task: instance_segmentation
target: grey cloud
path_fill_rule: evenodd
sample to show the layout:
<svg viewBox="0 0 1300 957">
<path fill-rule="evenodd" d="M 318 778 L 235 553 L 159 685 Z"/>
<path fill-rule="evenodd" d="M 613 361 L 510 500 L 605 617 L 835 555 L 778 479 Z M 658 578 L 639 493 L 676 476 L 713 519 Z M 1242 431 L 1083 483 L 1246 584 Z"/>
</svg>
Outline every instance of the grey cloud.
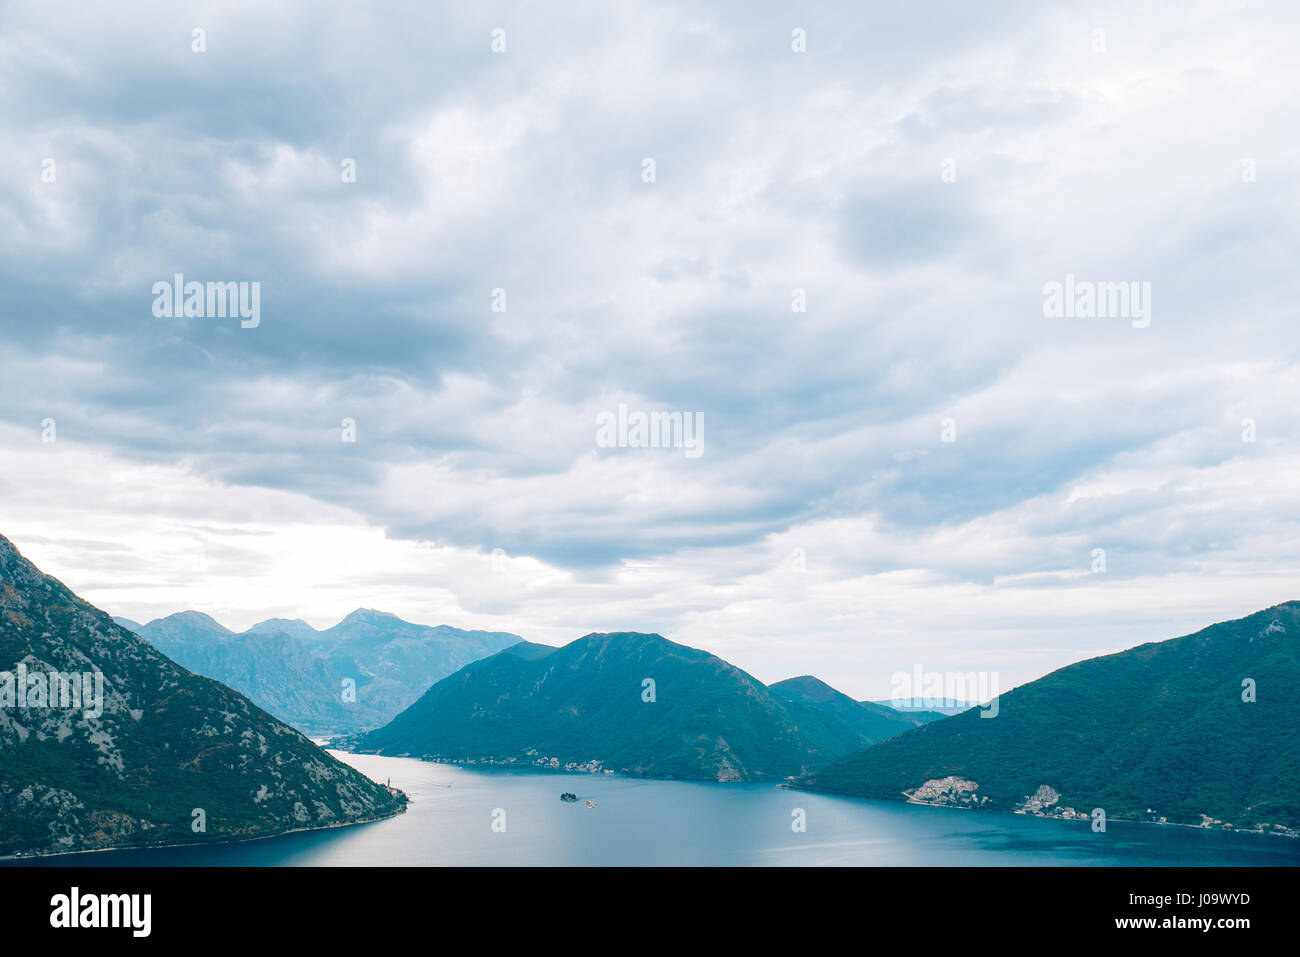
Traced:
<svg viewBox="0 0 1300 957">
<path fill-rule="evenodd" d="M 220 483 L 297 491 L 359 512 L 396 535 L 535 555 L 593 576 L 621 560 L 753 545 L 809 521 L 875 514 L 898 537 L 969 521 L 1036 499 L 1221 413 L 1226 396 L 1185 382 L 1146 391 L 1104 388 L 1105 357 L 1033 392 L 1007 374 L 1040 350 L 1058 355 L 1109 341 L 1115 355 L 1146 351 L 1150 375 L 1176 373 L 1205 354 L 1243 359 L 1293 345 L 1235 342 L 1216 311 L 1242 306 L 1277 336 L 1292 283 L 1275 279 L 1295 224 L 1263 179 L 1252 196 L 1230 188 L 1164 195 L 1162 170 L 1099 165 L 1090 178 L 1056 166 L 1067 133 L 1078 151 L 1128 148 L 1098 133 L 1084 93 L 1047 80 L 1061 18 L 1029 4 L 841 7 L 729 4 L 705 14 L 683 5 L 644 15 L 593 5 L 567 15 L 489 6 L 480 15 L 410 4 L 343 15 L 290 5 L 268 22 L 231 12 L 211 19 L 207 55 L 188 52 L 189 24 L 159 5 L 111 26 L 91 19 L 64 37 L 42 34 L 30 9 L 18 8 L 4 75 L 5 127 L 23 138 L 0 186 L 0 216 L 22 228 L 25 242 L 0 239 L 0 327 L 10 344 L 0 416 L 26 428 L 53 414 L 65 436 L 143 463 L 185 462 Z M 1117 328 L 1048 326 L 1039 313 L 1041 283 L 1067 271 L 1154 281 L 1160 314 L 1145 341 Z M 653 453 L 633 459 L 593 448 L 593 411 L 620 400 L 705 414 L 707 454 L 696 464 Z M 263 282 L 262 327 L 152 318 L 149 286 L 173 275 Z M 385 481 L 422 462 L 444 466 L 443 485 L 398 501 Z M 988 395 L 988 419 L 959 414 L 962 442 L 937 449 L 938 419 Z M 661 493 L 633 509 L 605 486 L 644 480 Z M 49 190 L 33 178 L 46 148 L 60 160 L 60 181 Z M 511 53 L 492 59 L 484 24 L 507 23 Z M 958 184 L 940 183 L 937 162 L 954 147 L 962 158 Z M 1125 514 L 1079 518 L 1079 534 L 1123 526 Z M 800 60 L 788 51 L 791 26 L 807 27 L 811 50 Z M 362 441 L 350 449 L 337 436 L 341 417 L 356 417 Z M 1048 544 L 1012 567 L 1023 572 L 1057 557 Z M 495 316 L 487 301 L 493 287 L 507 287 L 510 311 Z M 791 287 L 807 287 L 810 312 L 790 313 Z M 359 182 L 341 185 L 338 162 L 356 156 Z M 640 183 L 641 157 L 657 158 L 659 181 Z M 1062 401 L 1053 390 L 1075 388 L 1090 401 Z M 975 561 L 945 571 L 985 578 Z M 457 376 L 483 388 L 460 393 Z"/>
</svg>

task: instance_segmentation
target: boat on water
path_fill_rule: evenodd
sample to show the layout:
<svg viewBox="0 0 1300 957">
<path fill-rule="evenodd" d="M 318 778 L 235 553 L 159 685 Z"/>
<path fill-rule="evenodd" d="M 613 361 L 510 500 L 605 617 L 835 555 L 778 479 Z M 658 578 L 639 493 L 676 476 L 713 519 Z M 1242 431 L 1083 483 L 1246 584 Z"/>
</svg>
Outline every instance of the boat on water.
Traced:
<svg viewBox="0 0 1300 957">
<path fill-rule="evenodd" d="M 568 803 L 575 803 L 578 799 L 575 794 L 568 792 L 563 792 L 560 797 L 561 801 Z"/>
<path fill-rule="evenodd" d="M 587 800 L 584 805 L 588 808 L 595 808 L 598 806 L 594 801 Z"/>
</svg>

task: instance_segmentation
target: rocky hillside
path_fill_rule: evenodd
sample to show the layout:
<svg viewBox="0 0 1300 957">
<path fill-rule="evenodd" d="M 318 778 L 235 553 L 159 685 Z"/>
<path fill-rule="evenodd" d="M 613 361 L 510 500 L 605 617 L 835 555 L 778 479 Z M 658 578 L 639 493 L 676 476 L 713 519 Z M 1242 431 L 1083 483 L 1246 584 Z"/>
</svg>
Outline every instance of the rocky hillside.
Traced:
<svg viewBox="0 0 1300 957">
<path fill-rule="evenodd" d="M 0 536 L 0 855 L 52 853 L 112 847 L 226 840 L 266 836 L 294 829 L 331 826 L 384 818 L 404 809 L 405 799 L 334 759 L 299 733 L 216 681 L 189 672 L 26 561 L 7 539 Z M 76 708 L 51 692 L 73 674 L 99 678 L 100 703 L 89 692 Z"/>
</svg>

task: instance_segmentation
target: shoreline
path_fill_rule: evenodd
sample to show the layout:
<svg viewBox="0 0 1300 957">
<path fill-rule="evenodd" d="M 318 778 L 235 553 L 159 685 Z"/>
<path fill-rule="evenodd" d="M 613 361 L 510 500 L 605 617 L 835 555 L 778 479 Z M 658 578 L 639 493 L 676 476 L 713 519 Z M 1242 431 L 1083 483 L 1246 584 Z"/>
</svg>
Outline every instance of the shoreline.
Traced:
<svg viewBox="0 0 1300 957">
<path fill-rule="evenodd" d="M 850 799 L 884 801 L 909 805 L 943 808 L 948 810 L 985 811 L 995 814 L 1024 817 L 1067 824 L 1089 824 L 1089 819 L 1071 819 L 1049 815 L 1034 814 L 1012 809 L 991 808 L 983 806 L 963 806 L 911 799 L 906 792 L 899 792 L 899 797 L 883 797 L 802 787 L 788 779 L 775 782 L 768 780 L 725 782 L 702 778 L 678 778 L 636 774 L 620 770 L 605 772 L 576 771 L 508 762 L 488 762 L 471 764 L 460 760 L 431 759 L 409 754 L 384 754 L 377 752 L 343 751 L 339 753 L 406 759 L 482 772 L 549 773 L 575 777 L 608 777 L 631 780 L 649 780 L 728 785 L 765 785 L 770 783 L 776 788 Z M 1195 823 L 1153 821 L 1108 817 L 1108 823 L 1135 824 L 1157 827 L 1179 827 L 1198 831 L 1300 839 L 1296 828 L 1286 832 L 1229 827 L 1205 827 Z"/>
<path fill-rule="evenodd" d="M 403 803 L 392 814 L 313 827 L 296 827 L 273 833 L 240 838 L 155 844 L 131 844 L 46 853 L 27 853 L 0 855 L 0 862 L 7 864 L 28 861 L 46 861 L 50 859 L 108 852 L 147 850 L 157 850 L 169 848 L 217 847 L 241 845 L 285 836 L 291 834 L 326 831 L 386 821 L 406 813 L 408 803 Z"/>
<path fill-rule="evenodd" d="M 721 780 L 705 777 L 690 777 L 648 774 L 622 769 L 581 770 L 506 761 L 484 761 L 472 763 L 462 759 L 427 758 L 423 756 L 410 754 L 391 754 L 374 751 L 346 751 L 330 748 L 342 754 L 408 760 L 486 773 L 502 773 L 551 774 L 569 777 L 583 777 L 605 780 L 659 781 L 668 782 L 719 785 L 729 787 L 762 786 L 785 787 L 783 781 L 773 777 L 746 780 Z"/>
<path fill-rule="evenodd" d="M 608 777 L 626 776 L 631 777 L 647 777 L 622 770 L 601 768 L 595 769 L 537 764 L 508 760 L 482 759 L 459 759 L 406 753 L 398 754 L 389 754 L 378 751 L 352 751 L 331 747 L 326 752 L 364 756 L 398 758 L 416 760 L 421 762 L 473 769 L 514 770 L 564 774 L 569 776 Z M 660 778 L 664 780 L 679 780 L 672 778 Z"/>
<path fill-rule="evenodd" d="M 901 798 L 882 797 L 838 791 L 807 788 L 788 782 L 777 786 L 804 793 L 863 800 L 886 801 L 908 805 L 934 807 L 951 810 L 985 811 L 993 814 L 1023 817 L 1066 824 L 1089 824 L 1088 819 L 1072 819 L 999 808 L 965 807 L 926 801 L 917 801 L 906 797 L 906 792 L 900 792 Z M 1233 834 L 1300 840 L 1300 834 L 1295 833 L 1296 829 L 1286 832 L 1229 827 L 1206 827 L 1202 825 L 1182 822 L 1162 822 L 1108 817 L 1106 823 L 1142 825 L 1160 828 L 1169 827 L 1179 827 L 1201 832 Z"/>
</svg>

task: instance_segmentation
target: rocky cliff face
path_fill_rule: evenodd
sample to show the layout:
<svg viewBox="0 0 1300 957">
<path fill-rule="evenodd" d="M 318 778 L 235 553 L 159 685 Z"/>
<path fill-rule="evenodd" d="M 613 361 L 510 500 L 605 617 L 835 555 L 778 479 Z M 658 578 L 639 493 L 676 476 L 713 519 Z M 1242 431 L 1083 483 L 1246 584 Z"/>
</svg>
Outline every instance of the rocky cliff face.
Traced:
<svg viewBox="0 0 1300 957">
<path fill-rule="evenodd" d="M 402 809 L 406 800 L 329 756 L 299 733 L 216 681 L 190 673 L 28 562 L 0 535 L 0 855 L 63 852 L 121 846 L 212 841 L 265 836 L 292 829 L 353 823 L 392 815 Z"/>
</svg>

